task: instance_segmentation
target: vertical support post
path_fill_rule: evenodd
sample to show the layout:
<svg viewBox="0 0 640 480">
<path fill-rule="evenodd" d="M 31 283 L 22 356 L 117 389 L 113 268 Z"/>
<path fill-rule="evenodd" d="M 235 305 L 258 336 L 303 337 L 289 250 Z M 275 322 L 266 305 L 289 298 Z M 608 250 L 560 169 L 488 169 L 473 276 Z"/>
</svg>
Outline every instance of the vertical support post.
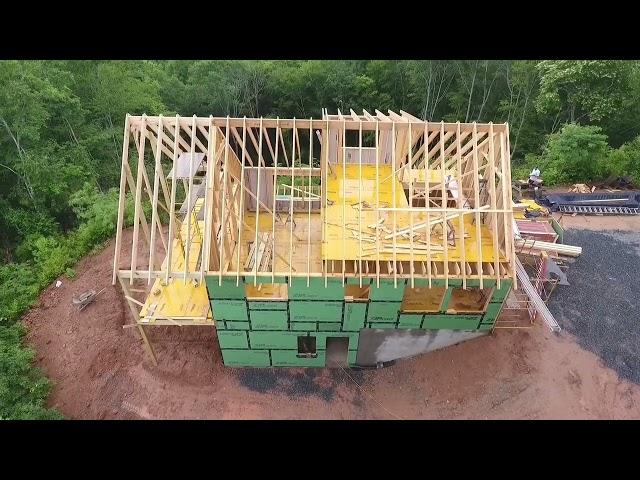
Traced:
<svg viewBox="0 0 640 480">
<path fill-rule="evenodd" d="M 137 327 L 146 349 L 155 367 L 159 366 L 158 365 L 155 353 L 149 340 L 147 337 L 143 326 L 139 324 L 139 313 L 136 309 L 131 301 L 127 298 L 127 304 L 129 307 L 134 323 Z M 131 297 L 131 293 L 126 284 L 119 275 L 117 277 L 124 294 L 126 297 Z M 132 273 L 131 279 L 133 279 L 133 271 Z"/>
<path fill-rule="evenodd" d="M 226 120 L 225 141 L 225 149 L 223 171 L 223 181 L 222 196 L 220 205 L 221 211 L 221 233 L 220 231 L 222 247 L 220 254 L 219 279 L 219 286 L 221 286 L 222 280 L 222 272 L 224 264 L 224 253 L 226 244 L 225 243 L 227 235 L 225 221 L 225 213 L 227 209 L 226 200 L 227 176 L 229 149 L 230 148 L 229 141 L 229 136 L 230 132 L 229 121 L 230 119 L 228 115 Z"/>
<path fill-rule="evenodd" d="M 362 119 L 359 122 L 359 143 L 358 154 L 359 176 L 359 205 L 362 210 Z M 361 260 L 363 251 L 362 250 L 362 227 L 361 223 L 362 217 L 362 212 L 358 217 L 358 226 L 359 248 L 358 264 L 359 282 L 359 287 L 362 288 L 362 260 Z"/>
<path fill-rule="evenodd" d="M 168 245 L 167 262 L 167 269 L 165 277 L 165 283 L 168 285 L 172 267 L 173 243 L 175 235 L 174 233 L 175 227 L 175 209 L 177 176 L 176 172 L 177 170 L 179 149 L 178 146 L 180 135 L 179 117 L 177 114 L 175 118 L 174 141 L 174 149 L 172 173 L 171 198 L 169 212 L 170 219 L 169 220 Z"/>
<path fill-rule="evenodd" d="M 392 144 L 392 173 L 391 177 L 392 185 L 392 197 L 393 217 L 393 231 L 397 232 L 397 222 L 396 199 L 396 152 L 397 148 L 396 123 L 393 121 L 392 126 L 391 138 Z M 396 235 L 393 236 L 393 264 L 394 284 L 394 288 L 397 288 L 397 260 Z"/>
<path fill-rule="evenodd" d="M 134 225 L 132 251 L 131 262 L 131 270 L 130 285 L 132 285 L 136 271 L 137 261 L 137 250 L 139 235 L 139 226 L 142 207 L 141 202 L 143 176 L 144 162 L 144 152 L 146 136 L 144 132 L 146 128 L 146 115 L 143 114 L 140 125 L 140 139 L 138 147 L 138 160 L 135 199 L 134 214 Z"/>
<path fill-rule="evenodd" d="M 246 135 L 247 131 L 246 122 L 246 115 L 243 118 L 243 126 L 241 164 L 240 195 L 241 195 L 240 202 L 240 208 L 239 215 L 243 215 L 244 209 L 244 199 L 246 194 L 244 190 L 245 163 L 246 149 Z M 244 227 L 244 223 L 241 218 L 238 224 L 238 236 L 237 259 L 236 286 L 239 286 L 239 282 L 241 266 L 241 258 L 242 232 Z M 259 196 L 256 196 L 256 212 L 259 207 Z"/>
<path fill-rule="evenodd" d="M 497 231 L 498 228 L 497 223 L 495 177 L 495 158 L 494 135 L 493 123 L 489 122 L 489 135 L 488 139 L 489 145 L 489 191 L 492 214 L 492 221 L 491 228 L 493 236 L 493 245 L 494 265 L 495 273 L 497 277 L 497 288 L 501 289 L 501 276 L 499 266 L 498 238 Z"/>
<path fill-rule="evenodd" d="M 427 224 L 425 225 L 427 245 L 427 271 L 429 288 L 432 288 L 432 276 L 431 272 L 432 268 L 431 243 L 431 224 L 429 199 L 430 197 L 429 192 L 430 188 L 429 181 L 428 157 L 429 151 L 429 141 L 428 132 L 429 122 L 425 122 L 424 129 L 424 161 L 422 162 L 424 167 L 425 182 L 424 203 L 425 201 L 426 219 Z"/>
<path fill-rule="evenodd" d="M 295 185 L 295 172 L 294 168 L 295 164 L 296 128 L 296 120 L 294 116 L 293 120 L 292 141 L 292 148 L 291 171 L 291 186 L 290 193 L 291 191 L 290 202 L 290 215 L 289 219 L 290 225 L 290 234 L 289 257 L 289 285 L 292 286 L 292 277 L 293 249 L 293 225 L 294 221 L 293 214 L 293 189 Z"/>
<path fill-rule="evenodd" d="M 125 165 L 128 161 L 130 126 L 129 114 L 126 114 L 124 128 L 122 153 L 121 170 L 119 196 L 116 235 L 113 272 L 112 279 L 112 285 L 115 285 L 118 275 L 120 254 L 122 238 L 122 232 L 124 221 L 124 216 L 126 193 L 126 174 Z"/>
<path fill-rule="evenodd" d="M 442 222 L 444 263 L 445 287 L 448 288 L 449 284 L 448 250 L 448 229 L 447 220 L 448 194 L 447 186 L 445 187 L 444 179 L 445 175 L 445 157 L 444 138 L 445 132 L 444 127 L 444 123 L 442 120 L 440 131 L 440 137 L 439 141 L 440 145 L 440 154 L 441 186 L 442 218 Z"/>
<path fill-rule="evenodd" d="M 464 209 L 464 204 L 461 202 L 464 196 L 463 192 L 462 169 L 461 144 L 461 130 L 460 123 L 458 120 L 456 127 L 456 154 L 458 194 L 458 198 L 457 209 Z M 466 268 L 467 266 L 466 261 L 465 238 L 464 213 L 460 212 L 459 217 L 460 241 L 462 268 L 462 276 L 463 288 L 466 289 L 467 281 L 466 277 L 467 275 Z M 481 244 L 477 247 L 481 249 Z"/>
<path fill-rule="evenodd" d="M 260 121 L 260 129 L 258 153 L 257 185 L 256 196 L 256 202 L 255 235 L 254 244 L 255 248 L 254 273 L 254 286 L 258 285 L 257 284 L 258 259 L 257 257 L 258 251 L 258 235 L 259 225 L 260 195 L 261 165 L 264 164 L 264 160 L 262 156 L 263 136 L 263 119 L 261 116 Z"/>
<path fill-rule="evenodd" d="M 311 250 L 311 197 L 311 172 L 313 161 L 313 119 L 310 117 L 309 132 L 309 153 L 308 168 L 309 166 L 308 175 L 308 197 L 307 201 L 308 205 L 308 230 L 307 253 L 307 288 L 310 284 L 310 272 Z"/>
<path fill-rule="evenodd" d="M 277 204 L 276 200 L 277 194 L 277 177 L 279 146 L 278 136 L 280 135 L 279 118 L 277 116 L 276 123 L 275 152 L 273 159 L 274 159 L 273 188 L 272 222 L 272 283 L 275 283 L 276 257 L 275 246 L 275 234 L 276 212 Z"/>
<path fill-rule="evenodd" d="M 380 150 L 379 127 L 379 121 L 376 116 L 375 142 L 376 148 L 375 156 L 376 168 L 376 225 L 379 225 L 379 215 L 380 203 L 379 199 L 380 187 L 379 164 L 380 160 Z M 379 288 L 380 286 L 380 253 L 381 245 L 377 243 L 376 254 L 376 287 Z"/>
<path fill-rule="evenodd" d="M 161 166 L 160 159 L 162 153 L 161 150 L 161 137 L 158 133 L 157 138 L 155 153 L 154 180 L 153 188 L 152 211 L 150 243 L 149 256 L 149 261 L 148 284 L 150 284 L 152 276 L 150 271 L 156 270 L 155 253 L 155 246 L 156 226 L 158 219 L 158 204 L 159 178 Z M 162 116 L 160 116 L 158 120 L 158 126 L 159 132 L 162 128 Z"/>
<path fill-rule="evenodd" d="M 478 146 L 477 125 L 474 121 L 472 135 L 473 148 L 472 156 L 473 162 L 473 181 L 474 199 L 475 221 L 475 226 L 476 242 L 478 250 L 477 268 L 480 279 L 480 289 L 484 288 L 482 253 L 481 232 L 481 226 L 480 228 L 481 218 L 479 208 L 480 208 L 479 183 L 478 154 Z"/>
</svg>

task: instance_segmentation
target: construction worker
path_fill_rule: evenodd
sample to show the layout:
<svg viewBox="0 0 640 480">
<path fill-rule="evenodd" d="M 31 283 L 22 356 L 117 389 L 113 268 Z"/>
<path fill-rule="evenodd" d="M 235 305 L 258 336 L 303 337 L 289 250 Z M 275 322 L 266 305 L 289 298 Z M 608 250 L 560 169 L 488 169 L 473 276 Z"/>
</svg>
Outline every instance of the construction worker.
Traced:
<svg viewBox="0 0 640 480">
<path fill-rule="evenodd" d="M 539 168 L 535 167 L 530 174 L 529 179 L 529 186 L 534 188 L 534 199 L 537 199 L 539 194 L 539 187 L 542 186 L 543 181 L 540 177 L 541 173 Z"/>
</svg>

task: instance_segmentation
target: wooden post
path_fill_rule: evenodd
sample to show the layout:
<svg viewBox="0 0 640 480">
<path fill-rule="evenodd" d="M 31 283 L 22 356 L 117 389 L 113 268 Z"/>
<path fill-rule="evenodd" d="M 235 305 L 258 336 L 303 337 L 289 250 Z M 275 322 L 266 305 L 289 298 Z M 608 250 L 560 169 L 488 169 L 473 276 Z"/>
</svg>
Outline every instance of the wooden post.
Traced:
<svg viewBox="0 0 640 480">
<path fill-rule="evenodd" d="M 134 323 L 137 327 L 142 339 L 146 349 L 154 365 L 158 367 L 156 356 L 151 344 L 148 339 L 144 330 L 143 326 L 139 324 L 139 314 L 135 307 L 133 302 L 128 298 L 127 299 L 127 304 L 129 307 Z M 127 297 L 131 297 L 131 293 L 127 285 L 122 279 L 119 274 L 117 277 L 121 287 L 126 298 Z M 133 274 L 131 277 L 131 284 L 133 279 Z"/>
</svg>

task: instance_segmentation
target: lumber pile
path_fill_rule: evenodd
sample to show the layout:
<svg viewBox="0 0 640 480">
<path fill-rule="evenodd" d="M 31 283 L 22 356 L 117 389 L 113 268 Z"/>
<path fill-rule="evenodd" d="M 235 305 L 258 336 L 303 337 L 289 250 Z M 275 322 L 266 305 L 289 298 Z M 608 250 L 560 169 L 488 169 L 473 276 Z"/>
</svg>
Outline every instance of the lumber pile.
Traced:
<svg viewBox="0 0 640 480">
<path fill-rule="evenodd" d="M 261 271 L 270 271 L 272 264 L 272 234 L 268 232 L 265 232 L 258 235 L 258 242 L 251 242 L 249 252 L 244 266 L 246 271 L 250 271 L 254 270 Z"/>
<path fill-rule="evenodd" d="M 585 184 L 574 184 L 570 190 L 568 191 L 571 193 L 592 193 L 596 188 L 595 186 L 591 187 Z"/>
</svg>

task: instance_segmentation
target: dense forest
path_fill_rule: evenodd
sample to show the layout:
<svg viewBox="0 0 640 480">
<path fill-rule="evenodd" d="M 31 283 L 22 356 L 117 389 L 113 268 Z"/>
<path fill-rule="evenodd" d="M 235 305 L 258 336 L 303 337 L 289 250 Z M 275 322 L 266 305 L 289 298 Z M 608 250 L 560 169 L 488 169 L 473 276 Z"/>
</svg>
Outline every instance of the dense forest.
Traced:
<svg viewBox="0 0 640 480">
<path fill-rule="evenodd" d="M 78 259 L 110 238 L 115 228 L 123 124 L 126 113 L 156 115 L 272 116 L 305 118 L 321 116 L 321 110 L 404 110 L 429 121 L 509 122 L 514 177 L 525 178 L 532 166 L 539 166 L 546 184 L 585 182 L 613 175 L 626 175 L 640 182 L 640 62 L 631 61 L 465 61 L 0 61 L 0 367 L 0 418 L 60 418 L 57 412 L 44 408 L 50 382 L 31 366 L 34 353 L 23 345 L 24 330 L 18 318 L 33 304 L 41 290 L 60 275 L 74 276 L 72 266 Z"/>
</svg>

